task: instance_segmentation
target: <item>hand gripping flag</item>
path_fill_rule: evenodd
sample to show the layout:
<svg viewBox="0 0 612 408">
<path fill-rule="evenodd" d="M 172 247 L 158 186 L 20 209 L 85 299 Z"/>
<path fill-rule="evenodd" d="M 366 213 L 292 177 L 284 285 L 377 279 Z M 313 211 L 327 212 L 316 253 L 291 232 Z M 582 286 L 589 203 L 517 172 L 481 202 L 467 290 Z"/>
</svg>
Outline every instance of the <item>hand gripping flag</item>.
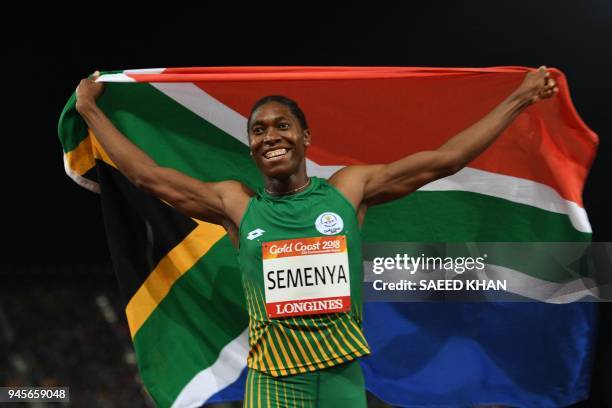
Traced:
<svg viewBox="0 0 612 408">
<path fill-rule="evenodd" d="M 309 175 L 327 177 L 345 165 L 386 163 L 418 151 L 433 149 L 489 112 L 519 85 L 528 69 L 520 67 L 473 69 L 457 68 L 234 67 L 131 70 L 103 74 L 99 80 L 106 83 L 105 93 L 97 103 L 119 129 L 158 163 L 206 181 L 237 179 L 255 189 L 263 181 L 248 154 L 246 120 L 252 104 L 263 95 L 280 94 L 295 99 L 306 112 L 313 137 L 307 163 Z M 195 407 L 206 401 L 242 399 L 247 348 L 247 319 L 235 251 L 223 228 L 187 217 L 150 195 L 138 190 L 119 172 L 75 110 L 74 94 L 61 115 L 59 128 L 66 172 L 77 184 L 100 193 L 110 251 L 121 291 L 142 379 L 158 406 Z M 460 406 L 490 403 L 543 407 L 567 405 L 587 396 L 596 318 L 594 305 L 583 303 L 556 305 L 544 303 L 375 303 L 365 304 L 364 330 L 374 354 L 362 361 L 368 389 L 391 404 L 417 406 Z M 425 186 L 406 198 L 369 209 L 363 228 L 365 241 L 417 241 L 421 242 L 590 241 L 592 231 L 581 200 L 582 188 L 597 147 L 597 136 L 582 122 L 573 107 L 564 74 L 552 70 L 561 90 L 557 96 L 527 108 L 489 149 L 459 173 Z"/>
</svg>

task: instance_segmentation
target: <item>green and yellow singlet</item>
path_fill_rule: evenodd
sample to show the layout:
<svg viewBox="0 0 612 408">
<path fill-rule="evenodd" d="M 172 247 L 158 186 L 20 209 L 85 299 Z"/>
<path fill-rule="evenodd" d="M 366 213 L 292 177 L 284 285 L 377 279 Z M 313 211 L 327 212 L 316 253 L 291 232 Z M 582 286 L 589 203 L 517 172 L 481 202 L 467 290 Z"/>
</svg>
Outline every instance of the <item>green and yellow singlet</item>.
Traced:
<svg viewBox="0 0 612 408">
<path fill-rule="evenodd" d="M 239 260 L 249 315 L 249 337 L 250 349 L 247 363 L 248 367 L 274 376 L 294 375 L 338 365 L 370 353 L 369 347 L 361 330 L 362 312 L 361 284 L 363 275 L 359 225 L 354 208 L 340 192 L 323 179 L 312 177 L 310 184 L 305 190 L 291 195 L 273 196 L 260 189 L 250 201 L 240 226 Z"/>
</svg>

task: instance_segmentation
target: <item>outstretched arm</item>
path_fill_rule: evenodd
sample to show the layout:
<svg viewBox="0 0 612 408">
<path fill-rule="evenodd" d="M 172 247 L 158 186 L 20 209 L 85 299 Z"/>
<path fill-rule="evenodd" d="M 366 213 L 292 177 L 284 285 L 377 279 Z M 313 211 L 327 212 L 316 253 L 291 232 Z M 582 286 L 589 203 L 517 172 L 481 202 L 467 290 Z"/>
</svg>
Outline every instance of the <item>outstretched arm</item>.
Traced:
<svg viewBox="0 0 612 408">
<path fill-rule="evenodd" d="M 247 187 L 236 181 L 227 181 L 215 183 L 203 182 L 173 169 L 160 166 L 149 156 L 125 137 L 112 123 L 95 102 L 103 92 L 104 84 L 95 82 L 99 75 L 96 71 L 92 79 L 82 79 L 78 87 L 76 108 L 120 172 L 138 187 L 155 195 L 186 215 L 228 227 L 228 221 L 238 226 L 251 194 Z"/>
<path fill-rule="evenodd" d="M 537 70 L 528 73 L 520 86 L 500 104 L 480 120 L 450 139 L 436 150 L 419 152 L 388 164 L 356 166 L 348 166 L 339 171 L 331 177 L 330 181 L 346 195 L 356 208 L 365 211 L 365 207 L 386 202 L 406 196 L 426 184 L 435 180 L 455 173 L 464 167 L 491 145 L 525 108 L 541 99 L 549 98 L 558 92 L 556 84 L 544 66 Z"/>
</svg>

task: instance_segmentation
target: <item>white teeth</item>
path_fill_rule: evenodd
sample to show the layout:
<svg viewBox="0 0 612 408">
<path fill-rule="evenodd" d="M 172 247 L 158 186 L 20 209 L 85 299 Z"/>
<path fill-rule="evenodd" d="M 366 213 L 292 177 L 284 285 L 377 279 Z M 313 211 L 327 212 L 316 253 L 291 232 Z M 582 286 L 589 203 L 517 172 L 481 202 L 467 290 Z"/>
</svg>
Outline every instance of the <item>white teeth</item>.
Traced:
<svg viewBox="0 0 612 408">
<path fill-rule="evenodd" d="M 281 149 L 279 149 L 272 151 L 267 152 L 265 155 L 266 158 L 271 158 L 286 154 L 287 152 L 287 150 L 283 148 Z"/>
</svg>

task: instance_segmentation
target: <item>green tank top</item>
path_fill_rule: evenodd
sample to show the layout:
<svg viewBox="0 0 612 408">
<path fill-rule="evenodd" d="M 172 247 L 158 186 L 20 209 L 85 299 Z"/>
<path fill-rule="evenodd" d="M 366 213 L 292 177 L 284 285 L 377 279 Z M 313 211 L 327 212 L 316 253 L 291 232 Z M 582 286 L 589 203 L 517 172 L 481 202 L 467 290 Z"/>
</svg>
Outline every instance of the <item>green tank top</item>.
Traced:
<svg viewBox="0 0 612 408">
<path fill-rule="evenodd" d="M 363 277 L 360 232 L 355 210 L 345 197 L 324 179 L 312 177 L 310 184 L 304 191 L 290 195 L 273 196 L 260 189 L 250 201 L 239 228 L 239 261 L 249 316 L 249 339 L 250 349 L 247 363 L 248 367 L 276 376 L 293 375 L 337 365 L 370 353 L 369 347 L 361 330 L 362 314 L 362 302 L 361 285 Z"/>
</svg>

